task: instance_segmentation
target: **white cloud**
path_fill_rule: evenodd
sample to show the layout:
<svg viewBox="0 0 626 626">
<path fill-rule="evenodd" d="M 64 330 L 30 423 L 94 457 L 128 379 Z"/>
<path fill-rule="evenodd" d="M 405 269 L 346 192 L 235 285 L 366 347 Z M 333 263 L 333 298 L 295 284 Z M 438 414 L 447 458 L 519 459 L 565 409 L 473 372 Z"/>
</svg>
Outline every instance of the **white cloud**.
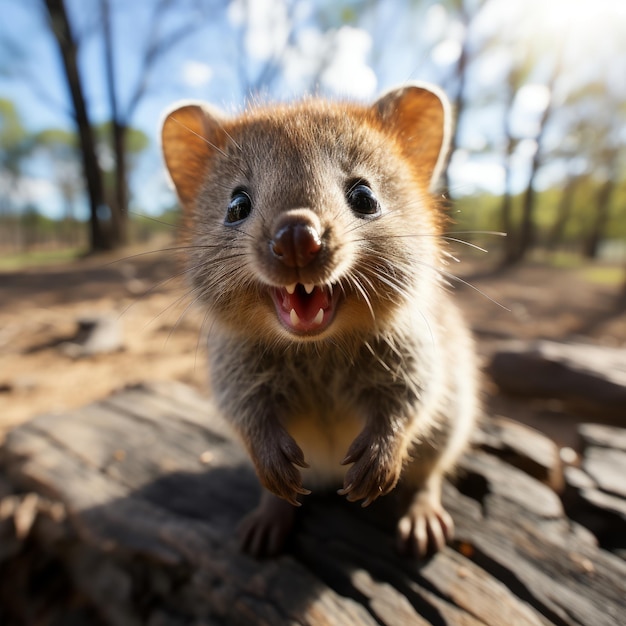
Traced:
<svg viewBox="0 0 626 626">
<path fill-rule="evenodd" d="M 433 4 L 428 8 L 425 19 L 425 24 L 423 29 L 424 35 L 430 42 L 435 42 L 440 40 L 444 37 L 448 21 L 448 15 L 445 7 L 441 4 Z"/>
<path fill-rule="evenodd" d="M 335 32 L 331 44 L 332 60 L 321 76 L 322 87 L 334 93 L 352 96 L 358 98 L 368 98 L 375 93 L 377 86 L 377 76 L 366 61 L 372 46 L 371 36 L 365 30 L 346 26 Z"/>
<path fill-rule="evenodd" d="M 228 6 L 228 19 L 234 26 L 245 29 L 245 45 L 247 54 L 253 59 L 260 61 L 264 61 L 276 56 L 282 51 L 289 36 L 291 25 L 288 17 L 286 3 L 282 0 L 233 0 Z"/>
<path fill-rule="evenodd" d="M 47 179 L 34 177 L 26 175 L 16 181 L 4 172 L 0 172 L 0 186 L 8 191 L 7 196 L 10 206 L 16 209 L 22 209 L 28 206 L 36 206 L 39 211 L 43 214 L 50 217 L 56 218 L 62 215 L 61 202 L 57 185 Z"/>
<path fill-rule="evenodd" d="M 371 36 L 364 30 L 346 26 L 339 29 L 323 32 L 314 28 L 305 28 L 300 31 L 295 46 L 288 49 L 283 58 L 283 70 L 286 81 L 292 91 L 297 93 L 306 89 L 319 88 L 321 92 L 360 99 L 369 99 L 377 90 L 377 77 L 368 63 L 368 58 L 372 45 Z M 313 86 L 313 81 L 319 81 Z"/>
<path fill-rule="evenodd" d="M 300 32 L 296 47 L 288 49 L 283 57 L 283 71 L 286 82 L 297 92 L 305 88 L 312 79 L 316 72 L 320 58 L 320 53 L 326 49 L 326 40 L 323 34 L 318 30 L 314 28 L 305 28 Z"/>
<path fill-rule="evenodd" d="M 50 181 L 40 178 L 23 177 L 19 180 L 14 195 L 14 199 L 21 199 L 23 202 L 36 204 L 51 197 L 57 193 L 57 187 Z"/>
<path fill-rule="evenodd" d="M 532 138 L 525 138 L 520 141 L 517 146 L 515 153 L 515 157 L 520 157 L 524 160 L 529 160 L 533 158 L 538 148 L 538 144 L 536 140 Z"/>
<path fill-rule="evenodd" d="M 551 92 L 547 86 L 540 84 L 526 84 L 519 89 L 516 95 L 514 106 L 520 107 L 523 110 L 530 112 L 539 113 L 543 112 L 550 102 Z"/>
<path fill-rule="evenodd" d="M 551 93 L 547 86 L 539 84 L 528 84 L 521 87 L 516 94 L 513 104 L 514 117 L 513 122 L 513 135 L 520 137 L 535 137 L 540 130 L 540 119 L 543 112 L 550 103 Z"/>
<path fill-rule="evenodd" d="M 195 88 L 205 86 L 211 80 L 213 73 L 212 67 L 205 63 L 191 60 L 189 60 L 184 62 L 182 69 L 182 80 L 187 85 Z"/>
<path fill-rule="evenodd" d="M 456 62 L 461 55 L 462 49 L 461 43 L 455 39 L 446 39 L 435 46 L 431 54 L 432 59 L 438 66 L 446 66 Z"/>
<path fill-rule="evenodd" d="M 232 25 L 240 27 L 242 26 L 245 20 L 246 7 L 245 6 L 245 1 L 239 0 L 234 0 L 229 3 L 227 10 L 227 16 Z"/>
<path fill-rule="evenodd" d="M 504 169 L 501 163 L 491 158 L 473 156 L 466 150 L 457 150 L 453 156 L 449 168 L 449 172 L 451 183 L 451 189 L 462 194 L 469 194 L 485 190 L 496 194 L 502 192 L 504 184 Z"/>
</svg>

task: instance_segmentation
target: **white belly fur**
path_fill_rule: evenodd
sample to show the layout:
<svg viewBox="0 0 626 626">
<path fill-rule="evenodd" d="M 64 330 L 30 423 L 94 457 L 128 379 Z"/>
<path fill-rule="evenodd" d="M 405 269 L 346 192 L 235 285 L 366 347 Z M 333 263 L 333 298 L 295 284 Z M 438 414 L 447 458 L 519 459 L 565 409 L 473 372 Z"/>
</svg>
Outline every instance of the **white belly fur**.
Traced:
<svg viewBox="0 0 626 626">
<path fill-rule="evenodd" d="M 305 460 L 310 467 L 302 470 L 303 486 L 312 490 L 323 488 L 338 488 L 342 486 L 347 467 L 340 464 L 346 455 L 350 445 L 361 430 L 363 426 L 362 420 L 354 415 L 346 414 L 339 416 L 332 416 L 328 415 L 321 419 L 319 415 L 304 414 L 292 417 L 287 425 L 288 431 L 303 451 Z"/>
</svg>

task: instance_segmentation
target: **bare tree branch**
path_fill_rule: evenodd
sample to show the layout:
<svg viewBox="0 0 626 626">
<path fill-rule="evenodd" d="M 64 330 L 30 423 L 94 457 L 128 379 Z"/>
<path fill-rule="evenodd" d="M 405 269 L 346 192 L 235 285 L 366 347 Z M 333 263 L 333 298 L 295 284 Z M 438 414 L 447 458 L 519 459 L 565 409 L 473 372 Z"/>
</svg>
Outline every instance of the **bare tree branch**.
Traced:
<svg viewBox="0 0 626 626">
<path fill-rule="evenodd" d="M 68 18 L 63 0 L 45 0 L 50 17 L 50 25 L 58 44 L 64 67 L 66 80 L 75 112 L 75 119 L 80 141 L 83 169 L 87 186 L 90 209 L 90 244 L 92 250 L 100 249 L 108 247 L 106 239 L 100 223 L 98 211 L 104 203 L 103 187 L 100 167 L 97 159 L 95 138 L 88 112 L 81 78 L 78 68 L 77 59 L 78 49 L 71 25 Z"/>
<path fill-rule="evenodd" d="M 176 46 L 195 31 L 201 29 L 205 24 L 200 20 L 191 20 L 169 34 L 165 37 L 160 37 L 159 33 L 169 7 L 176 4 L 171 0 L 159 0 L 154 9 L 151 20 L 147 45 L 143 55 L 138 80 L 126 106 L 123 117 L 124 122 L 128 124 L 141 100 L 145 95 L 149 87 L 150 77 L 155 64 Z"/>
</svg>

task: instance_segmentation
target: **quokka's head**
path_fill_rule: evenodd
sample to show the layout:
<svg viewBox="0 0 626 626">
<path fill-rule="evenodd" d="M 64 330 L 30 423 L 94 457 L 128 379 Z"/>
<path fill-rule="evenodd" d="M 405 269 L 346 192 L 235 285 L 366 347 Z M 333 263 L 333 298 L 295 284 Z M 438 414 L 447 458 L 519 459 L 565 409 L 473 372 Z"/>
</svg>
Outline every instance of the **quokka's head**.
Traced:
<svg viewBox="0 0 626 626">
<path fill-rule="evenodd" d="M 444 160 L 450 131 L 449 107 L 444 96 L 436 89 L 414 84 L 387 92 L 371 106 L 308 100 L 295 104 L 253 108 L 232 118 L 205 104 L 181 104 L 166 115 L 162 133 L 163 155 L 183 208 L 183 229 L 187 234 L 187 265 L 196 298 L 204 303 L 222 328 L 266 340 L 317 341 L 384 330 L 396 311 L 410 300 L 428 296 L 428 285 L 435 283 L 442 215 L 431 194 Z"/>
</svg>

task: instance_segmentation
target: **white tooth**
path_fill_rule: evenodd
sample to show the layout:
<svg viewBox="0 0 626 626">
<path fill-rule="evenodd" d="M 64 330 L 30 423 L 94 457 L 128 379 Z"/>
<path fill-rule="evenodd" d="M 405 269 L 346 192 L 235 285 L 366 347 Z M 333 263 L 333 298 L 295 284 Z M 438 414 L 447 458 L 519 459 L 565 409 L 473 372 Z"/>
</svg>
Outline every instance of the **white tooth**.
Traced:
<svg viewBox="0 0 626 626">
<path fill-rule="evenodd" d="M 314 289 L 315 286 L 312 284 L 304 284 L 304 288 L 307 294 L 311 294 Z"/>
<path fill-rule="evenodd" d="M 324 312 L 322 308 L 320 308 L 317 315 L 316 316 L 313 321 L 314 324 L 319 325 L 321 324 L 323 320 Z"/>
<path fill-rule="evenodd" d="M 328 285 L 329 294 L 332 298 L 333 292 L 333 285 L 331 284 Z"/>
<path fill-rule="evenodd" d="M 295 310 L 296 309 L 291 309 L 290 314 L 290 321 L 293 327 L 294 326 L 298 326 L 300 323 L 300 319 L 298 315 Z"/>
<path fill-rule="evenodd" d="M 293 294 L 296 288 L 296 283 L 293 284 L 289 285 L 288 284 L 285 288 L 288 294 Z"/>
</svg>

